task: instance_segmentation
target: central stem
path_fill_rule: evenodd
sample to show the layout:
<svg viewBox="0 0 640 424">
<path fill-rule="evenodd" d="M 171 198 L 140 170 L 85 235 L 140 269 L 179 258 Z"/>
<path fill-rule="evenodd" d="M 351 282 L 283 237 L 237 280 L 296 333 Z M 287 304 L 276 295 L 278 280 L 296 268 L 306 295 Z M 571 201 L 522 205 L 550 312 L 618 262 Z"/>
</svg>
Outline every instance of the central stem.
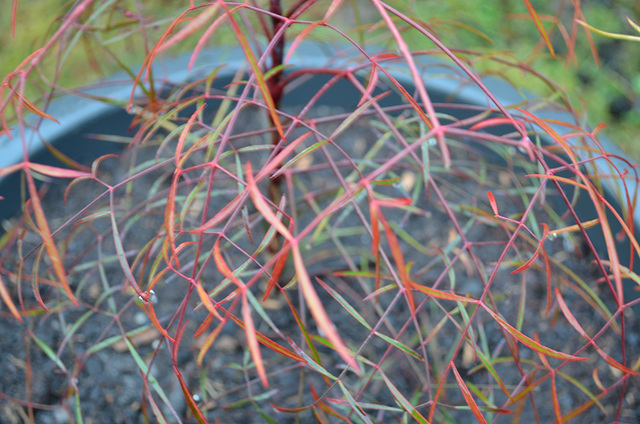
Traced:
<svg viewBox="0 0 640 424">
<path fill-rule="evenodd" d="M 278 69 L 266 82 L 276 110 L 280 109 L 283 91 L 282 82 L 282 71 Z M 270 7 L 273 31 L 271 35 L 272 39 L 276 36 L 283 26 L 284 22 L 281 18 L 282 12 L 281 0 L 270 0 Z M 285 40 L 284 34 L 277 39 L 271 53 L 271 70 L 280 67 L 283 63 Z M 279 204 L 282 193 L 281 189 L 282 175 L 280 175 L 275 178 L 271 179 L 268 190 L 270 199 L 275 205 Z M 281 140 L 278 131 L 272 132 L 272 143 L 274 150 L 272 157 L 275 157 L 281 149 L 280 144 Z M 269 246 L 269 251 L 274 254 L 281 248 L 282 242 L 280 236 L 275 236 Z M 271 128 L 275 127 L 275 123 L 269 114 L 269 119 L 271 122 Z M 280 164 L 276 171 L 280 169 Z"/>
</svg>

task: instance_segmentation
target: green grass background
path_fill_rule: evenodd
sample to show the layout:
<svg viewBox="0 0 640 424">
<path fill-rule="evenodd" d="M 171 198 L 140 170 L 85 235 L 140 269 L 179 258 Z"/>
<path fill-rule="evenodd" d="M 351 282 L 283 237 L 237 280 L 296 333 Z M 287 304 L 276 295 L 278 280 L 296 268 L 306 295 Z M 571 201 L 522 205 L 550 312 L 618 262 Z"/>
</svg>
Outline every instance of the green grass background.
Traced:
<svg viewBox="0 0 640 424">
<path fill-rule="evenodd" d="M 527 19 L 527 10 L 522 0 L 489 0 L 485 1 L 455 0 L 440 1 L 402 0 L 394 3 L 403 10 L 411 10 L 412 17 L 429 23 L 447 47 L 484 51 L 523 61 L 539 72 L 551 78 L 567 90 L 575 107 L 584 110 L 591 127 L 603 122 L 609 126 L 603 133 L 623 148 L 636 160 L 640 160 L 640 43 L 613 40 L 592 34 L 602 62 L 596 67 L 583 29 L 579 29 L 576 46 L 577 63 L 566 65 L 567 46 L 553 23 L 544 22 L 548 31 L 553 31 L 552 40 L 557 55 L 553 60 L 545 47 L 540 50 L 540 36 L 533 22 Z M 36 97 L 44 91 L 59 59 L 66 58 L 56 82 L 65 87 L 77 86 L 103 77 L 117 70 L 115 58 L 102 59 L 112 51 L 123 65 L 133 69 L 140 63 L 145 52 L 143 42 L 132 42 L 133 38 L 121 38 L 122 32 L 139 31 L 139 25 L 133 22 L 127 11 L 135 11 L 137 6 L 149 20 L 146 36 L 155 41 L 176 15 L 188 5 L 188 1 L 113 0 L 114 11 L 95 21 L 95 27 L 85 33 L 69 53 L 64 49 L 52 54 L 41 69 L 40 77 L 31 79 L 28 95 Z M 62 0 L 19 0 L 15 39 L 11 34 L 11 0 L 6 0 L 0 18 L 0 78 L 9 73 L 30 53 L 42 45 L 58 26 L 61 20 L 56 20 L 71 4 Z M 633 0 L 588 0 L 581 3 L 587 22 L 602 30 L 636 35 L 624 17 L 640 22 L 640 2 Z M 344 12 L 336 15 L 336 24 L 348 29 L 357 21 L 366 22 L 375 12 L 371 13 L 373 6 L 365 0 L 344 0 Z M 508 75 L 524 88 L 547 96 L 546 87 L 523 73 L 512 72 Z M 531 1 L 540 15 L 555 15 L 561 1 Z M 564 0 L 565 11 L 561 16 L 562 23 L 571 31 L 573 13 L 569 1 Z M 417 34 L 405 33 L 405 37 L 426 48 L 433 48 Z M 182 47 L 187 50 L 194 46 L 196 36 Z M 450 23 L 456 22 L 475 29 L 470 31 Z M 109 52 L 101 48 L 99 44 L 107 44 Z M 218 44 L 231 41 L 217 39 Z M 359 4 L 362 10 L 353 12 Z M 107 2 L 96 2 L 96 7 Z M 288 6 L 292 1 L 283 1 Z"/>
</svg>

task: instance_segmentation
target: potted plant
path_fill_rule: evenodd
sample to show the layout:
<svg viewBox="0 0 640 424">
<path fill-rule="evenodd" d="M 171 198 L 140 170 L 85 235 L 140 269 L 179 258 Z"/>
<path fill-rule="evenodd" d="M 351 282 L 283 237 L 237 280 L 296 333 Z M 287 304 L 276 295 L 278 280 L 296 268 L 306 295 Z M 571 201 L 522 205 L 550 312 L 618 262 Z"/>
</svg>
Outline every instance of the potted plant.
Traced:
<svg viewBox="0 0 640 424">
<path fill-rule="evenodd" d="M 69 99 L 46 107 L 28 100 L 25 90 L 36 66 L 56 42 L 103 24 L 110 29 L 118 13 L 141 24 L 142 15 L 86 0 L 70 8 L 51 40 L 4 80 L 3 106 L 14 105 L 16 125 L 4 124 L 8 143 L 20 146 L 17 158 L 2 166 L 1 177 L 15 176 L 22 213 L 5 224 L 0 262 L 4 354 L 1 389 L 4 415 L 38 422 L 95 421 L 221 422 L 256 421 L 383 422 L 546 421 L 629 419 L 638 407 L 628 395 L 638 384 L 638 351 L 631 291 L 638 247 L 634 230 L 635 166 L 604 151 L 595 131 L 582 127 L 565 98 L 532 98 L 482 74 L 476 52 L 452 51 L 409 13 L 384 2 L 354 3 L 361 12 L 375 14 L 375 20 L 351 36 L 333 24 L 346 5 L 301 1 L 286 9 L 276 0 L 266 6 L 220 2 L 188 7 L 163 25 L 163 32 L 150 46 L 140 70 L 76 93 L 85 100 L 70 113 Z M 73 129 L 83 144 L 70 149 L 56 142 L 58 122 L 89 125 Z M 84 164 L 87 143 L 96 141 L 122 145 Z M 213 38 L 234 39 L 235 48 L 202 51 L 202 46 Z M 170 55 L 172 48 L 193 42 L 187 64 Z M 41 142 L 54 158 L 39 157 L 31 144 Z M 529 71 L 524 65 L 493 58 L 499 65 Z M 313 34 L 342 40 L 310 41 Z M 427 39 L 436 47 L 417 49 Z"/>
</svg>

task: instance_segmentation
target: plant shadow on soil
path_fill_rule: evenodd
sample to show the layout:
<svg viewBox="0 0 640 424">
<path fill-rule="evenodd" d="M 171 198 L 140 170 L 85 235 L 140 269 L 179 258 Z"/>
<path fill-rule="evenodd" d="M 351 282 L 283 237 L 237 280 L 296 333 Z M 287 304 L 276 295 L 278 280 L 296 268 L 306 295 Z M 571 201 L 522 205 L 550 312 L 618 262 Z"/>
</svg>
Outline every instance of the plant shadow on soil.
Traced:
<svg viewBox="0 0 640 424">
<path fill-rule="evenodd" d="M 391 182 L 373 187 L 380 198 L 412 198 L 410 207 L 381 209 L 398 239 L 414 282 L 478 299 L 485 293 L 485 300 L 504 320 L 552 349 L 588 359 L 563 365 L 556 382 L 561 411 L 566 414 L 590 399 L 573 380 L 595 393 L 619 380 L 621 372 L 609 366 L 569 324 L 555 303 L 547 314 L 547 270 L 540 259 L 523 273 L 511 273 L 536 250 L 529 237 L 519 237 L 488 286 L 487 279 L 513 231 L 493 220 L 486 192 L 493 190 L 503 217 L 520 215 L 537 184 L 517 170 L 530 167 L 524 155 L 505 147 L 497 164 L 486 161 L 486 144 L 471 139 L 451 140 L 452 168 L 444 168 L 437 146 L 426 141 L 377 178 Z M 74 308 L 60 291 L 41 283 L 40 292 L 50 311 L 25 317 L 25 325 L 1 316 L 0 393 L 45 406 L 34 413 L 38 423 L 62 423 L 70 419 L 61 404 L 73 414 L 78 401 L 85 423 L 142 423 L 144 414 L 152 416 L 149 394 L 169 420 L 193 421 L 173 369 L 171 347 L 150 322 L 125 279 L 117 258 L 109 218 L 101 217 L 70 226 L 56 236 L 71 283 L 82 305 Z M 471 343 L 459 340 L 467 318 L 471 317 L 470 333 L 476 346 L 494 360 L 494 369 L 509 390 L 522 385 L 526 376 L 541 377 L 547 374 L 534 351 L 517 343 L 486 311 L 415 293 L 416 318 L 413 322 L 406 298 L 384 278 L 380 285 L 389 287 L 374 297 L 375 279 L 363 276 L 376 271 L 369 232 L 369 198 L 361 192 L 329 215 L 322 231 L 310 234 L 301 244 L 307 266 L 323 304 L 346 344 L 380 369 L 406 398 L 415 398 L 418 411 L 426 416 L 445 368 L 452 360 L 461 376 L 500 407 L 515 409 L 479 360 Z M 248 350 L 244 330 L 229 320 L 199 367 L 196 358 L 213 326 L 200 337 L 192 337 L 208 314 L 194 291 L 187 299 L 190 282 L 170 272 L 153 287 L 158 299 L 153 308 L 166 327 L 181 303 L 186 302 L 186 327 L 177 356 L 177 367 L 210 422 L 258 422 L 260 411 L 279 423 L 315 421 L 311 408 L 292 415 L 271 407 L 296 408 L 314 403 L 314 390 L 339 413 L 349 414 L 350 405 L 339 405 L 345 390 L 363 403 L 383 405 L 383 410 L 364 409 L 375 422 L 401 422 L 402 415 L 387 382 L 378 375 L 341 374 L 343 363 L 336 353 L 315 342 L 323 367 L 342 382 L 331 387 L 313 368 L 260 346 L 270 385 L 266 390 L 259 381 Z M 353 162 L 364 175 L 388 161 L 404 148 L 385 123 L 364 115 L 338 136 L 329 136 L 347 116 L 334 104 L 311 111 L 304 128 L 292 132 L 291 140 L 312 129 L 307 147 L 326 138 L 331 140 L 292 165 L 282 190 L 286 197 L 285 211 L 295 219 L 295 233 L 302 230 L 343 191 L 359 181 Z M 166 201 L 175 163 L 171 158 L 176 142 L 159 149 L 153 139 L 101 164 L 98 177 L 112 186 L 134 176 L 117 190 L 118 201 L 110 206 L 106 195 L 82 215 L 111 210 L 115 215 L 128 263 L 133 265 L 138 252 L 152 244 L 152 256 L 159 255 Z M 576 319 L 592 337 L 606 325 L 606 310 L 617 311 L 607 285 L 596 283 L 602 276 L 578 236 L 568 235 L 544 243 L 552 271 L 552 285 L 559 288 Z M 188 231 L 212 216 L 236 197 L 243 167 L 249 160 L 257 171 L 271 153 L 269 134 L 260 131 L 268 122 L 265 113 L 248 109 L 236 126 L 243 130 L 231 138 L 221 165 L 226 171 L 216 173 L 212 192 L 196 196 L 180 217 L 184 233 L 178 241 L 195 240 Z M 242 216 L 234 217 L 224 232 L 223 257 L 233 270 L 248 262 L 240 277 L 248 281 L 268 258 L 251 256 L 266 230 L 251 202 L 247 203 L 246 215 L 254 241 L 249 240 Z M 283 293 L 276 289 L 263 305 L 264 315 L 252 314 L 258 331 L 293 352 L 293 343 L 312 355 Z M 98 182 L 85 181 L 70 190 L 66 206 L 62 202 L 64 187 L 53 183 L 44 199 L 52 229 L 58 227 L 106 190 Z M 22 302 L 26 309 L 37 308 L 29 280 L 17 285 L 18 265 L 30 274 L 39 240 L 28 230 L 20 244 L 23 257 L 3 257 L 2 268 L 12 285 L 14 302 Z M 467 422 L 474 419 L 451 372 L 447 372 L 435 417 L 438 422 Z M 530 392 L 520 416 L 523 422 L 554 422 L 550 377 Z M 209 292 L 223 280 L 210 255 L 219 227 L 205 237 L 197 275 Z M 528 226 L 544 222 L 559 229 L 561 204 L 550 189 L 544 204 L 537 199 Z M 582 422 L 597 422 L 614 415 L 622 392 L 620 386 L 581 415 Z M 296 284 L 283 290 L 312 335 L 318 332 Z M 628 379 L 621 421 L 640 420 L 640 408 L 629 395 L 640 389 L 637 378 Z M 599 347 L 621 362 L 620 335 L 612 325 L 597 338 Z M 630 314 L 625 323 L 627 358 L 637 357 L 640 338 L 636 317 Z M 3 401 L 0 411 L 1 422 L 21 422 L 28 414 L 20 404 Z M 184 200 L 207 172 L 200 169 L 183 175 L 177 195 Z M 422 129 L 408 114 L 400 131 L 405 139 L 419 139 Z M 388 245 L 383 242 L 382 274 L 389 275 L 394 262 Z M 263 277 L 250 288 L 256 299 L 262 299 L 267 279 Z M 205 147 L 193 154 L 185 168 L 207 160 Z M 184 255 L 179 272 L 192 276 L 194 261 Z M 224 305 L 240 318 L 241 306 L 232 300 Z M 233 292 L 229 285 L 214 295 L 218 302 Z M 428 185 L 418 164 L 428 158 Z M 366 325 L 349 313 L 343 303 L 352 305 Z M 469 244 L 466 249 L 453 221 L 462 228 Z M 288 268 L 279 284 L 284 287 L 294 273 Z M 494 422 L 511 422 L 513 415 L 493 416 Z M 55 362 L 35 342 L 49 346 Z M 512 346 L 519 346 L 517 362 L 512 359 Z M 317 411 L 331 423 L 339 418 Z M 140 362 L 150 370 L 143 378 Z M 120 336 L 127 331 L 131 347 Z M 136 268 L 133 275 L 149 278 Z M 550 358 L 551 367 L 561 362 Z"/>
</svg>

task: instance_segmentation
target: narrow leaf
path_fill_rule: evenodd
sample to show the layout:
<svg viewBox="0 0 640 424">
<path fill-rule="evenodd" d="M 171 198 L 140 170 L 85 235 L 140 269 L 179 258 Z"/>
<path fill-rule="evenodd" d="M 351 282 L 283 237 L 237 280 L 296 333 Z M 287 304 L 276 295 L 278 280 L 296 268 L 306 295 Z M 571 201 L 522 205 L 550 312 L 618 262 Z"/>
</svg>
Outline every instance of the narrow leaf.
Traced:
<svg viewBox="0 0 640 424">
<path fill-rule="evenodd" d="M 636 375 L 640 375 L 639 373 L 621 364 L 612 358 L 598 346 L 594 340 L 587 334 L 570 310 L 557 287 L 555 287 L 555 293 L 558 304 L 565 317 L 572 327 L 582 336 L 588 340 L 590 344 L 594 347 L 600 356 L 610 365 L 626 374 Z"/>
<path fill-rule="evenodd" d="M 314 289 L 308 274 L 298 247 L 295 244 L 292 248 L 293 259 L 299 283 L 308 307 L 318 327 L 332 344 L 333 349 L 342 357 L 349 366 L 353 368 L 356 373 L 360 373 L 360 367 L 355 359 L 351 354 L 337 332 L 336 328 L 326 312 L 319 297 Z"/>
<path fill-rule="evenodd" d="M 574 232 L 581 231 L 580 227 L 578 224 L 574 224 L 576 225 L 573 225 L 554 230 L 554 231 L 551 233 L 556 235 L 559 234 L 567 232 Z M 600 220 L 597 218 L 591 220 L 583 222 L 581 224 L 584 229 L 588 229 L 591 228 L 600 223 Z"/>
<path fill-rule="evenodd" d="M 411 415 L 418 423 L 425 424 L 429 424 L 428 420 L 423 417 L 408 400 L 404 397 L 402 393 L 391 381 L 383 372 L 379 372 L 384 381 L 387 387 L 390 391 L 395 399 L 405 411 Z"/>
<path fill-rule="evenodd" d="M 508 332 L 514 337 L 526 346 L 537 352 L 559 359 L 569 361 L 583 361 L 588 359 L 571 355 L 556 351 L 536 342 L 532 339 L 520 332 L 509 324 L 486 305 L 483 303 L 479 304 Z"/>
<path fill-rule="evenodd" d="M 245 333 L 247 337 L 247 343 L 259 377 L 265 389 L 269 386 L 262 356 L 259 347 L 254 324 L 251 316 L 249 303 L 245 291 L 242 298 L 242 309 L 243 321 L 245 325 Z"/>
<path fill-rule="evenodd" d="M 0 296 L 5 304 L 8 308 L 14 317 L 21 322 L 23 322 L 22 318 L 19 313 L 9 294 L 9 293 L 0 275 Z"/>
<path fill-rule="evenodd" d="M 201 282 L 198 280 L 196 284 L 196 289 L 201 300 L 205 306 L 205 307 L 210 313 L 221 321 L 223 321 L 223 319 L 219 314 L 211 299 L 202 286 Z"/>
<path fill-rule="evenodd" d="M 487 195 L 493 212 L 496 217 L 499 216 L 497 205 L 495 198 L 492 192 L 488 190 Z"/>
<path fill-rule="evenodd" d="M 631 41 L 640 42 L 640 37 L 638 36 L 629 35 L 609 32 L 603 31 L 596 28 L 592 26 L 581 20 L 576 20 L 577 23 L 590 30 L 595 33 L 608 38 L 615 39 Z M 632 21 L 627 17 L 631 24 Z M 632 27 L 634 24 L 632 22 Z"/>
<path fill-rule="evenodd" d="M 281 250 L 280 255 L 277 259 L 272 272 L 271 277 L 268 283 L 263 297 L 263 301 L 265 301 L 279 280 L 282 273 L 289 257 L 289 249 L 287 246 L 283 246 Z"/>
<path fill-rule="evenodd" d="M 185 400 L 188 404 L 189 408 L 200 424 L 204 424 L 207 423 L 207 420 L 202 412 L 194 400 L 183 378 L 181 373 L 178 368 L 174 364 L 174 372 L 178 378 Z"/>
<path fill-rule="evenodd" d="M 19 101 L 20 105 L 32 113 L 36 115 L 53 121 L 59 124 L 59 121 L 43 111 L 30 101 L 15 90 L 14 95 Z M 11 88 L 11 86 L 8 87 Z"/>
<path fill-rule="evenodd" d="M 283 347 L 277 343 L 257 331 L 255 331 L 258 341 L 268 348 L 282 355 L 300 362 L 305 362 L 304 358 L 298 355 Z M 244 330 L 245 326 L 243 322 L 232 314 L 228 312 L 228 315 L 238 326 Z"/>
<path fill-rule="evenodd" d="M 191 128 L 195 121 L 202 111 L 206 106 L 206 103 L 203 103 L 197 110 L 193 112 L 189 119 L 182 130 L 175 150 L 175 155 L 176 169 L 179 170 L 183 167 L 185 161 L 188 157 L 186 154 L 184 158 L 181 158 L 184 144 L 188 136 L 191 132 Z"/>
<path fill-rule="evenodd" d="M 452 293 L 446 292 L 428 287 L 412 282 L 411 287 L 428 295 L 439 299 L 455 301 L 460 302 L 466 302 L 477 303 L 476 299 L 473 299 L 457 295 Z"/>
<path fill-rule="evenodd" d="M 267 163 L 256 175 L 256 179 L 260 180 L 266 176 L 270 175 L 275 169 L 279 167 L 282 162 L 293 152 L 298 145 L 311 135 L 311 132 L 307 132 L 285 146 L 275 158 Z M 309 147 L 289 161 L 279 169 L 272 177 L 276 177 L 283 169 L 303 156 L 308 153 L 310 148 Z"/>
<path fill-rule="evenodd" d="M 379 78 L 378 65 L 373 61 L 370 77 L 365 90 L 359 102 L 358 101 L 358 106 L 363 105 L 367 98 L 369 98 L 373 92 L 377 84 Z"/>
<path fill-rule="evenodd" d="M 286 139 L 284 133 L 273 98 L 264 77 L 253 51 L 246 38 L 243 31 L 242 31 L 231 13 L 227 9 L 227 15 L 232 28 L 249 63 L 257 82 L 259 88 L 269 112 L 273 123 L 276 128 L 278 133 L 282 139 Z M 227 7 L 222 3 L 225 8 Z"/>
<path fill-rule="evenodd" d="M 545 42 L 547 46 L 552 57 L 555 58 L 555 53 L 553 47 L 544 27 L 537 13 L 534 8 L 531 4 L 530 0 L 523 0 L 538 30 Z"/>
<path fill-rule="evenodd" d="M 167 332 L 162 326 L 158 320 L 153 306 L 153 302 L 150 301 L 145 303 L 147 314 L 156 328 L 163 336 L 167 338 L 173 342 L 176 340 L 170 336 Z"/>
<path fill-rule="evenodd" d="M 57 178 L 68 178 L 91 177 L 92 173 L 74 170 L 61 168 L 45 165 L 34 163 L 28 163 L 27 166 L 32 170 L 44 175 Z"/>
<path fill-rule="evenodd" d="M 253 202 L 257 209 L 263 217 L 268 222 L 286 239 L 293 243 L 296 241 L 288 230 L 276 215 L 276 214 L 272 212 L 270 208 L 262 196 L 257 187 L 255 179 L 254 179 L 250 162 L 248 162 L 246 167 L 247 181 L 248 188 Z"/>
<path fill-rule="evenodd" d="M 64 267 L 50 230 L 48 222 L 46 219 L 35 183 L 31 175 L 27 175 L 27 180 L 30 197 L 32 203 L 38 229 L 44 245 L 49 256 L 55 275 L 65 291 L 67 296 L 77 308 L 79 305 L 69 285 Z"/>
<path fill-rule="evenodd" d="M 60 370 L 67 372 L 67 370 L 64 364 L 59 357 L 45 342 L 38 338 L 35 334 L 31 334 L 31 337 L 38 346 L 45 354 L 49 359 L 57 365 Z"/>
<path fill-rule="evenodd" d="M 219 3 L 215 2 L 208 7 L 195 18 L 190 21 L 187 25 L 182 28 L 172 37 L 164 42 L 157 51 L 159 53 L 182 41 L 194 33 L 199 29 L 208 24 L 208 23 L 215 15 L 219 7 Z"/>
<path fill-rule="evenodd" d="M 456 380 L 465 400 L 469 406 L 474 415 L 480 423 L 488 424 L 475 401 L 466 384 L 464 380 L 463 380 L 452 361 L 450 365 Z"/>
</svg>

